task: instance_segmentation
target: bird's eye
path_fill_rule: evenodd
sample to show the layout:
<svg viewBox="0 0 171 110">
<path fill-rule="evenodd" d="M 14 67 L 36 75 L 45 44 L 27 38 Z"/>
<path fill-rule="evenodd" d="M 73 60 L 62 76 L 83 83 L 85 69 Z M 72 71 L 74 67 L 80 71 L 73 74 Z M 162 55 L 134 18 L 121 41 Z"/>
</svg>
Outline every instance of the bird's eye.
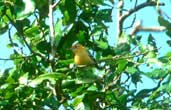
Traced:
<svg viewBox="0 0 171 110">
<path fill-rule="evenodd" d="M 78 48 L 79 46 L 80 45 L 75 45 L 75 48 Z"/>
</svg>

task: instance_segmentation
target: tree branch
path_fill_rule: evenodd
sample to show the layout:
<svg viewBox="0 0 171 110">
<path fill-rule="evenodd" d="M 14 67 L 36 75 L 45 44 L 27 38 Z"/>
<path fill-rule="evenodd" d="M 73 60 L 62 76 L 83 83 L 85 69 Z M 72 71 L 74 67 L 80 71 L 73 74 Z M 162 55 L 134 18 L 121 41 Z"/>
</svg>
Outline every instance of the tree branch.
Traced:
<svg viewBox="0 0 171 110">
<path fill-rule="evenodd" d="M 23 59 L 33 57 L 33 55 L 28 56 L 19 57 L 11 58 L 0 58 L 0 60 L 8 61 L 18 59 Z"/>
<path fill-rule="evenodd" d="M 135 25 L 133 29 L 130 33 L 130 35 L 135 35 L 140 31 L 145 31 L 148 32 L 146 31 L 159 32 L 164 31 L 166 28 L 163 26 L 159 26 L 147 27 L 143 27 L 140 21 L 138 21 Z"/>
<path fill-rule="evenodd" d="M 126 18 L 130 16 L 132 14 L 140 10 L 141 9 L 142 9 L 149 6 L 154 6 L 158 5 L 163 6 L 166 4 L 162 3 L 158 3 L 158 4 L 155 2 L 147 2 L 143 3 L 137 6 L 132 9 L 131 9 L 126 13 L 122 15 L 119 19 L 119 30 L 120 30 L 118 34 L 118 36 L 121 36 L 123 27 L 123 24 Z"/>
<path fill-rule="evenodd" d="M 20 28 L 16 25 L 16 21 L 15 23 L 7 14 L 5 14 L 8 19 L 13 26 L 14 26 L 17 31 L 19 36 L 21 37 L 25 44 L 32 54 L 36 55 L 40 57 L 46 61 L 47 61 L 46 57 L 40 54 L 33 51 L 31 47 L 26 40 L 26 38 L 25 38 L 23 33 L 21 29 L 18 29 Z"/>
<path fill-rule="evenodd" d="M 52 0 L 49 0 L 49 22 L 50 34 L 51 48 L 51 53 L 52 57 L 51 60 L 55 59 L 56 49 L 55 35 L 54 24 L 53 11 L 53 5 Z"/>
<path fill-rule="evenodd" d="M 55 2 L 52 6 L 52 8 L 56 7 L 60 2 L 62 0 L 59 0 Z"/>
</svg>

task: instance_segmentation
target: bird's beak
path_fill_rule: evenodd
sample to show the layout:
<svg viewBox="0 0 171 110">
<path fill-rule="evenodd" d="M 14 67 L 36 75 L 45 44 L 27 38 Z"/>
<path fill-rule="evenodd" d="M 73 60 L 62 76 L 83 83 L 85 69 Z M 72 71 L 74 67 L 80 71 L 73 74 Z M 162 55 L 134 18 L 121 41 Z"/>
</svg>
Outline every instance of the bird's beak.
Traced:
<svg viewBox="0 0 171 110">
<path fill-rule="evenodd" d="M 71 48 L 66 49 L 68 50 L 73 50 L 71 51 L 75 50 L 71 47 Z"/>
</svg>

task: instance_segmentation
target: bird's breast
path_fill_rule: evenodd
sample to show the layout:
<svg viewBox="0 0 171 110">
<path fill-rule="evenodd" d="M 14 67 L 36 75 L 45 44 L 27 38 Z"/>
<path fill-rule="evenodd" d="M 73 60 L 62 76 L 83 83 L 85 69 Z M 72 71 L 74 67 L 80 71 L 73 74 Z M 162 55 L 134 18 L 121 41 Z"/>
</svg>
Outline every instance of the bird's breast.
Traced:
<svg viewBox="0 0 171 110">
<path fill-rule="evenodd" d="M 94 64 L 94 62 L 88 55 L 84 55 L 80 54 L 79 55 L 75 55 L 74 59 L 74 63 L 78 65 L 89 65 Z"/>
</svg>

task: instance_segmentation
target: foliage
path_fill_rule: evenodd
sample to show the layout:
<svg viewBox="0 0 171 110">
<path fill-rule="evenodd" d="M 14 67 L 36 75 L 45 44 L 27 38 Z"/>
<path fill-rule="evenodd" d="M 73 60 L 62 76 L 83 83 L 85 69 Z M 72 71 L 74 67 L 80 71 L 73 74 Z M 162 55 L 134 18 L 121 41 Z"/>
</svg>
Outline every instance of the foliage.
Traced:
<svg viewBox="0 0 171 110">
<path fill-rule="evenodd" d="M 14 64 L 12 68 L 8 68 L 1 72 L 0 77 L 0 109 L 4 110 L 11 109 L 50 109 L 48 110 L 65 109 L 87 110 L 104 109 L 109 110 L 116 109 L 120 110 L 135 109 L 170 109 L 171 103 L 170 92 L 171 94 L 171 86 L 170 82 L 171 78 L 171 61 L 170 63 L 171 54 L 169 51 L 166 55 L 160 56 L 158 54 L 160 50 L 153 34 L 148 34 L 146 41 L 142 40 L 144 36 L 140 35 L 130 35 L 123 31 L 121 35 L 114 38 L 118 41 L 116 45 L 109 45 L 108 25 L 107 24 L 112 22 L 112 11 L 116 9 L 112 6 L 117 3 L 113 0 L 65 0 L 53 1 L 53 5 L 54 21 L 54 25 L 56 53 L 54 59 L 51 53 L 53 49 L 52 37 L 49 33 L 53 31 L 49 28 L 50 24 L 49 7 L 50 0 L 26 0 L 2 0 L 0 3 L 0 35 L 8 32 L 9 43 L 7 45 L 8 48 L 14 50 L 9 59 L 13 61 Z M 97 69 L 93 67 L 80 68 L 73 65 L 73 54 L 69 49 L 74 41 L 78 41 L 91 50 L 99 65 L 102 69 Z M 171 33 L 171 22 L 159 14 L 158 23 L 166 28 L 166 34 L 170 39 Z M 138 89 L 138 84 L 145 82 L 142 77 L 147 77 L 157 83 L 155 87 Z M 159 4 L 158 0 L 155 1 L 157 2 L 147 1 L 152 4 Z M 171 40 L 169 40 L 165 43 L 171 46 Z M 135 86 L 135 90 L 131 88 L 130 84 Z M 129 1 L 134 4 L 133 0 Z M 113 35 L 109 35 L 114 39 Z M 124 11 L 126 9 L 122 7 Z M 148 71 L 145 70 L 147 67 Z"/>
</svg>

